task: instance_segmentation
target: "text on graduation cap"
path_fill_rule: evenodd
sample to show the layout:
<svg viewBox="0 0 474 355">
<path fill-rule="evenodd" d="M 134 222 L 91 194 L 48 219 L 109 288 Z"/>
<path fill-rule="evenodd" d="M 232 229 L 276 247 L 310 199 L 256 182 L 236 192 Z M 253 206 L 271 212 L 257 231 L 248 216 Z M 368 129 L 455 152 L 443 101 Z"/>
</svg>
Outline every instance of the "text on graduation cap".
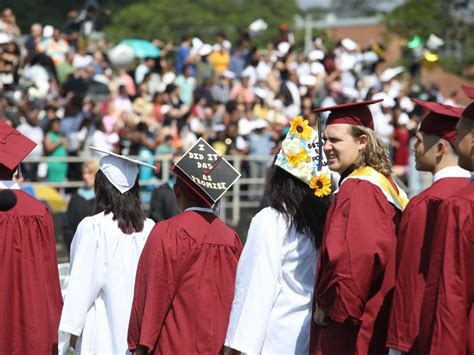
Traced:
<svg viewBox="0 0 474 355">
<path fill-rule="evenodd" d="M 240 176 L 239 172 L 237 171 L 204 140 L 200 138 L 193 147 L 188 150 L 176 164 L 176 167 L 180 169 L 194 184 L 198 186 L 210 197 L 215 201 L 222 196 L 225 191 L 229 189 Z"/>
</svg>

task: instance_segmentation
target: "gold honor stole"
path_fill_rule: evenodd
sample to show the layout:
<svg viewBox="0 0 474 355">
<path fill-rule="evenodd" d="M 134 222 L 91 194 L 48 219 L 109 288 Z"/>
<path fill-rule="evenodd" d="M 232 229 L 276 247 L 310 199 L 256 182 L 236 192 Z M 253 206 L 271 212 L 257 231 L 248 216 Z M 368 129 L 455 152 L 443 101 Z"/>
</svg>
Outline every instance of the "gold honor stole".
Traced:
<svg viewBox="0 0 474 355">
<path fill-rule="evenodd" d="M 408 203 L 408 198 L 405 192 L 394 182 L 398 189 L 398 193 L 396 190 L 386 177 L 382 174 L 371 167 L 367 166 L 363 166 L 356 169 L 345 179 L 355 178 L 367 181 L 375 185 L 381 190 L 388 201 L 401 211 L 403 211 Z"/>
</svg>

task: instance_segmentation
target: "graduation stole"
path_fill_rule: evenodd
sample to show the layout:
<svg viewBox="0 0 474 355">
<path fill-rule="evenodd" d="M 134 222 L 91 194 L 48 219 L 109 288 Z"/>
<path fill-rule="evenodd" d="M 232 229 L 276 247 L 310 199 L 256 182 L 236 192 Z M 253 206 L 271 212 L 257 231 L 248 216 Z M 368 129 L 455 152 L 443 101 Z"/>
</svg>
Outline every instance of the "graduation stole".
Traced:
<svg viewBox="0 0 474 355">
<path fill-rule="evenodd" d="M 405 192 L 393 182 L 397 186 L 398 192 L 385 176 L 371 167 L 367 166 L 363 166 L 356 169 L 345 179 L 355 178 L 367 181 L 377 186 L 381 190 L 388 201 L 401 211 L 404 210 L 409 201 Z"/>
</svg>

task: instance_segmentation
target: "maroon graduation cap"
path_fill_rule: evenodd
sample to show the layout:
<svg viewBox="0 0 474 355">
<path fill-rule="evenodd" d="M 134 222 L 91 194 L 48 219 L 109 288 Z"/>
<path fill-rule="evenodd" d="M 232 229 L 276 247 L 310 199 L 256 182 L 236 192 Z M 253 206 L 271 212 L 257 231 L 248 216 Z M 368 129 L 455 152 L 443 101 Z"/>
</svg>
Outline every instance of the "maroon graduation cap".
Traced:
<svg viewBox="0 0 474 355">
<path fill-rule="evenodd" d="M 421 123 L 419 131 L 440 137 L 448 141 L 454 146 L 456 139 L 456 125 L 462 114 L 463 108 L 456 107 L 444 104 L 416 99 L 411 100 L 428 111 L 429 111 Z"/>
<path fill-rule="evenodd" d="M 462 117 L 472 120 L 474 120 L 474 102 L 472 102 L 465 108 L 462 114 Z M 466 95 L 467 96 L 471 99 L 474 100 L 474 87 L 467 86 L 463 85 L 461 85 L 461 87 Z"/>
<path fill-rule="evenodd" d="M 11 171 L 15 169 L 26 156 L 35 148 L 37 144 L 0 119 L 0 166 L 2 165 Z"/>
<path fill-rule="evenodd" d="M 368 106 L 383 101 L 383 99 L 379 99 L 377 100 L 373 100 L 358 102 L 343 104 L 335 106 L 320 108 L 313 111 L 318 112 L 331 111 L 327 119 L 326 125 L 337 124 L 347 124 L 363 126 L 369 128 L 374 129 L 374 124 L 373 120 L 372 115 Z"/>
<path fill-rule="evenodd" d="M 224 194 L 237 180 L 241 175 L 232 165 L 215 151 L 204 139 L 201 138 L 173 165 L 172 170 L 185 184 L 189 191 L 194 194 L 208 205 L 211 206 L 217 202 Z"/>
</svg>

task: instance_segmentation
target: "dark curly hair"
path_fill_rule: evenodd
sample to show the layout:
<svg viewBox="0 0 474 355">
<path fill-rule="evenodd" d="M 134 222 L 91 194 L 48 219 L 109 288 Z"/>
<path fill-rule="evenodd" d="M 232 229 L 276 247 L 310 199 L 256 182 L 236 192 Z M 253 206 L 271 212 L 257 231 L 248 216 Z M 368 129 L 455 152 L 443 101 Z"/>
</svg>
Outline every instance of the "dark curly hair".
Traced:
<svg viewBox="0 0 474 355">
<path fill-rule="evenodd" d="M 107 178 L 101 170 L 96 173 L 95 180 L 96 208 L 95 213 L 103 212 L 106 214 L 113 213 L 113 220 L 117 221 L 120 229 L 126 234 L 131 234 L 136 232 L 140 232 L 143 230 L 146 217 L 141 204 L 139 194 L 139 186 L 138 179 L 136 179 L 134 186 L 122 195 L 118 189 L 117 190 Z"/>
<path fill-rule="evenodd" d="M 321 244 L 325 221 L 327 213 L 331 200 L 330 196 L 322 198 L 316 197 L 308 185 L 284 170 L 277 166 L 273 165 L 270 172 L 270 178 L 268 188 L 271 207 L 285 216 L 286 219 L 294 224 L 296 231 L 310 235 L 315 247 L 319 248 Z"/>
</svg>

